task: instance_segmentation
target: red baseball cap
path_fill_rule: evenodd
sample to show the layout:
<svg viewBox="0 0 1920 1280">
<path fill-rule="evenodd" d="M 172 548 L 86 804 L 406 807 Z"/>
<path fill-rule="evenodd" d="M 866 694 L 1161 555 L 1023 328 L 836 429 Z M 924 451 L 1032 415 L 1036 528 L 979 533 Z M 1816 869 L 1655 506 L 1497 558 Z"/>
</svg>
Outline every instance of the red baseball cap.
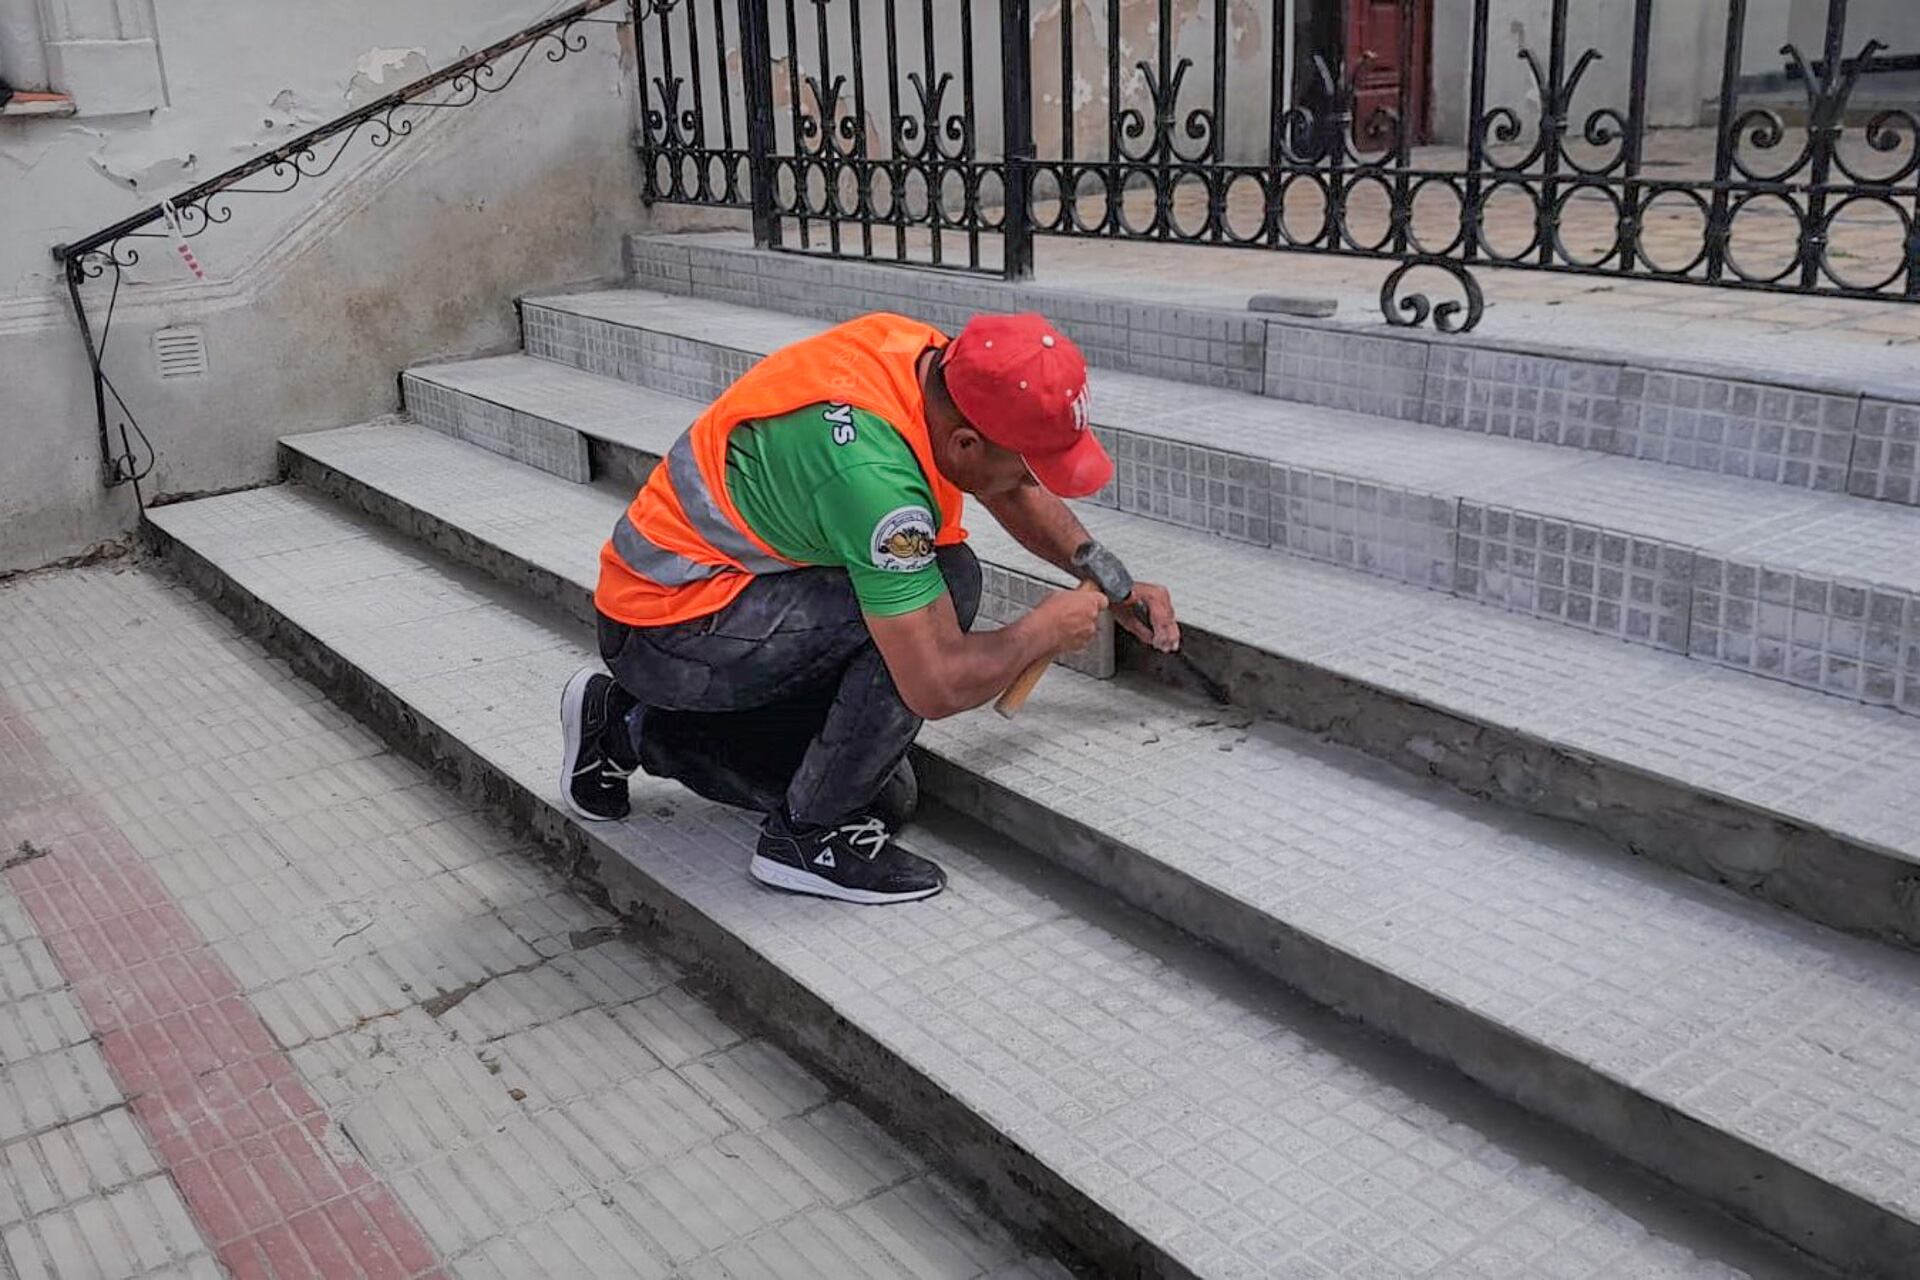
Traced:
<svg viewBox="0 0 1920 1280">
<path fill-rule="evenodd" d="M 992 443 L 1022 455 L 1036 479 L 1054 495 L 1071 498 L 1090 496 L 1108 483 L 1114 472 L 1112 460 L 1090 429 L 1086 364 L 1079 349 L 1038 314 L 976 315 L 946 349 L 942 362 L 947 391 L 967 421 Z"/>
</svg>

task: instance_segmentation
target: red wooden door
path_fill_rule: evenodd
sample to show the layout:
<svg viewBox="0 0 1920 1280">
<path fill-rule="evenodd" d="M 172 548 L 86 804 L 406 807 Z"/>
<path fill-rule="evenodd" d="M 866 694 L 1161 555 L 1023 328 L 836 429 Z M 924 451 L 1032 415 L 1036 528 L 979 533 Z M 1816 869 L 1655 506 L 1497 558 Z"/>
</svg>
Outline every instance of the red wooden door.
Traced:
<svg viewBox="0 0 1920 1280">
<path fill-rule="evenodd" d="M 1365 151 L 1393 145 L 1394 133 L 1382 112 L 1399 112 L 1405 87 L 1411 143 L 1421 143 L 1428 138 L 1430 43 L 1433 0 L 1410 0 L 1413 21 L 1410 32 L 1405 29 L 1403 6 L 1408 0 L 1346 0 L 1345 46 L 1348 70 L 1356 90 L 1354 125 L 1356 143 Z"/>
</svg>

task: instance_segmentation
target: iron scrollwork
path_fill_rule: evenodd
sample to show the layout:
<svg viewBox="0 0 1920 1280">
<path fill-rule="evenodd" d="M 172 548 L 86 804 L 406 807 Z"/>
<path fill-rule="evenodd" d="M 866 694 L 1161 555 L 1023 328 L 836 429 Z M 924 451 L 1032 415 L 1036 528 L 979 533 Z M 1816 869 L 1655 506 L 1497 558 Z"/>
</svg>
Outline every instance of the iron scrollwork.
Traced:
<svg viewBox="0 0 1920 1280">
<path fill-rule="evenodd" d="M 1449 334 L 1470 332 L 1480 323 L 1485 311 L 1484 291 L 1471 271 L 1454 259 L 1424 255 L 1406 258 L 1385 278 L 1380 295 L 1382 312 L 1388 324 L 1395 327 L 1417 327 L 1431 321 L 1436 330 Z M 1430 267 L 1452 276 L 1464 293 L 1464 301 L 1446 301 L 1435 305 L 1425 293 L 1401 294 L 1403 283 L 1412 271 Z"/>
<path fill-rule="evenodd" d="M 1191 58 L 1183 57 L 1158 75 L 1153 65 L 1143 59 L 1135 65 L 1145 86 L 1153 113 L 1151 130 L 1144 112 L 1137 107 L 1122 108 L 1116 120 L 1121 158 L 1138 164 L 1167 160 L 1182 164 L 1201 164 L 1215 158 L 1218 123 L 1212 110 L 1206 107 L 1194 107 L 1187 114 L 1183 125 L 1178 114 L 1178 101 L 1184 79 L 1193 64 Z M 1198 151 L 1182 151 L 1176 135 L 1183 132 L 1188 141 L 1200 144 Z M 1136 148 L 1128 146 L 1146 138 L 1146 146 Z"/>
</svg>

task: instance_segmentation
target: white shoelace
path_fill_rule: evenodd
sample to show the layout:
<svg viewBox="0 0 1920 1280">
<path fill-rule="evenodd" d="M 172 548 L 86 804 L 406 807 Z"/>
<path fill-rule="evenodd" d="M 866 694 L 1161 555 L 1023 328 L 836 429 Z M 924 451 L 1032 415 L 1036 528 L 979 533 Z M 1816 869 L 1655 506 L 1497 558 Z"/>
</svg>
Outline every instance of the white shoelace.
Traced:
<svg viewBox="0 0 1920 1280">
<path fill-rule="evenodd" d="M 844 836 L 850 846 L 866 860 L 871 861 L 881 852 L 889 838 L 889 833 L 883 821 L 877 817 L 871 817 L 861 822 L 846 824 L 838 828 L 838 833 Z"/>
</svg>

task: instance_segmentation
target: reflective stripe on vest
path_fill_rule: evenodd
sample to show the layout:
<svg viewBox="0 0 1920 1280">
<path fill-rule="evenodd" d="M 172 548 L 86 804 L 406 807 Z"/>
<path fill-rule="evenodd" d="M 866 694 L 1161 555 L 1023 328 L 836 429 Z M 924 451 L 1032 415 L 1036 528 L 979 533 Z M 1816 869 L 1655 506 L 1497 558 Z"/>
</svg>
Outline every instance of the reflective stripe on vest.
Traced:
<svg viewBox="0 0 1920 1280">
<path fill-rule="evenodd" d="M 695 458 L 691 433 L 683 433 L 670 450 L 667 459 L 670 480 L 691 526 L 715 550 L 738 561 L 747 572 L 754 574 L 780 573 L 796 566 L 768 556 L 731 522 L 713 499 Z"/>
<path fill-rule="evenodd" d="M 716 576 L 730 567 L 722 564 L 705 564 L 662 549 L 646 539 L 633 524 L 629 516 L 623 513 L 613 530 L 611 541 L 622 562 L 635 573 L 663 587 L 678 587 Z"/>
<path fill-rule="evenodd" d="M 694 457 L 690 434 L 683 434 L 670 449 L 666 463 L 670 480 L 693 530 L 717 551 L 738 561 L 748 574 L 779 574 L 796 566 L 763 554 L 723 513 L 713 499 Z M 664 587 L 678 587 L 733 571 L 732 565 L 700 562 L 660 547 L 645 538 L 624 512 L 614 529 L 611 540 L 619 557 L 632 571 Z"/>
</svg>

